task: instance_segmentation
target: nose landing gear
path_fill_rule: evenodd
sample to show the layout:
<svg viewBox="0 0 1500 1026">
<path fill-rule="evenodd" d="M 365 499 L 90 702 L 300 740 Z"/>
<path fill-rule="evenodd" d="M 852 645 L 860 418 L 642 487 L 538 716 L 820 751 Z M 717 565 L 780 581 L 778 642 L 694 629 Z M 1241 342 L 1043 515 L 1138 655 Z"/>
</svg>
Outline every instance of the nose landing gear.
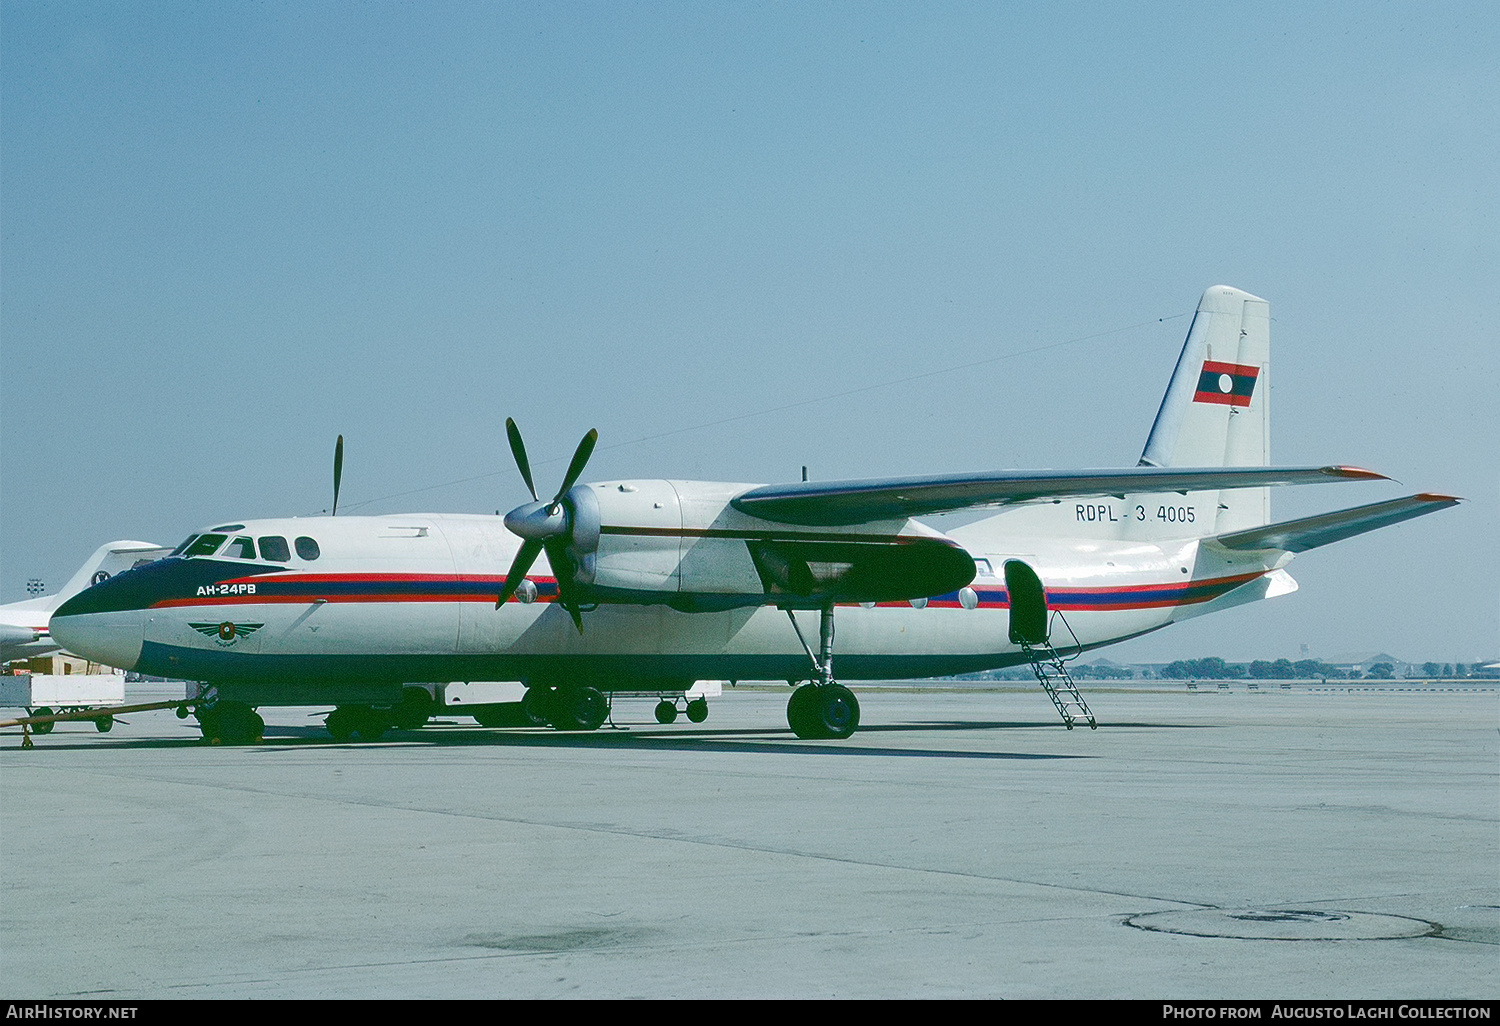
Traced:
<svg viewBox="0 0 1500 1026">
<path fill-rule="evenodd" d="M 210 705 L 197 707 L 197 715 L 205 740 L 212 744 L 226 744 L 235 745 L 259 743 L 263 737 L 265 725 L 263 718 L 249 705 L 241 702 L 221 700 Z"/>
</svg>

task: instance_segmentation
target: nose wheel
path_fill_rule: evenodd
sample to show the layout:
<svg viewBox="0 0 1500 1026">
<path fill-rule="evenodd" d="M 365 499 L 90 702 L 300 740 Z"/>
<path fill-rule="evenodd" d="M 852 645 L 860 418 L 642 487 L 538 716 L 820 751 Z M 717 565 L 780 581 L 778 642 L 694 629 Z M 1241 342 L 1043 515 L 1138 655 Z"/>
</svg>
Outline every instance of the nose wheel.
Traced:
<svg viewBox="0 0 1500 1026">
<path fill-rule="evenodd" d="M 264 720 L 253 707 L 241 702 L 220 700 L 209 706 L 200 706 L 196 712 L 206 741 L 212 744 L 242 745 L 259 743 L 262 739 L 265 727 Z"/>
</svg>

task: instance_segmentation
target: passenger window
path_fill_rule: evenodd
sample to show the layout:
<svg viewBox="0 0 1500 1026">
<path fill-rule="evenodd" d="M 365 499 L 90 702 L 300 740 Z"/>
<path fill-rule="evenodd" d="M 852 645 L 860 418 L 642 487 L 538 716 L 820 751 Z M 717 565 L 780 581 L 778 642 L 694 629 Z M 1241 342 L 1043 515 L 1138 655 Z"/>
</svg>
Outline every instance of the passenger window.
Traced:
<svg viewBox="0 0 1500 1026">
<path fill-rule="evenodd" d="M 321 554 L 317 541 L 304 535 L 295 539 L 295 545 L 298 556 L 305 560 L 317 560 Z"/>
<path fill-rule="evenodd" d="M 183 553 L 183 557 L 206 556 L 214 554 L 224 542 L 227 536 L 223 534 L 214 534 L 210 533 L 199 536 L 196 541 L 189 545 Z"/>
<path fill-rule="evenodd" d="M 243 536 L 234 539 L 225 550 L 224 554 L 230 558 L 255 559 L 255 548 L 251 538 Z"/>
<path fill-rule="evenodd" d="M 187 549 L 189 545 L 199 537 L 197 534 L 192 534 L 179 545 L 170 555 L 173 556 L 179 556 Z"/>
<path fill-rule="evenodd" d="M 267 561 L 286 562 L 290 560 L 290 550 L 286 538 L 279 536 L 268 536 L 259 538 L 260 554 L 262 559 Z"/>
</svg>

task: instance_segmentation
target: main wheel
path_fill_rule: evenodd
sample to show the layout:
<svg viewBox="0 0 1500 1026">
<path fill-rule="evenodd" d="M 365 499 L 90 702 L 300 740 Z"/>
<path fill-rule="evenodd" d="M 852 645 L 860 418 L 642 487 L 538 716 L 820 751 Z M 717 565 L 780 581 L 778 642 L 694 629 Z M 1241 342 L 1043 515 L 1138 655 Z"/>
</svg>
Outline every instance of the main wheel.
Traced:
<svg viewBox="0 0 1500 1026">
<path fill-rule="evenodd" d="M 114 724 L 114 719 L 113 715 L 106 714 L 106 715 L 98 717 L 94 720 L 97 732 L 104 733 L 109 732 L 112 728 Z"/>
<path fill-rule="evenodd" d="M 30 726 L 31 732 L 35 735 L 41 735 L 50 734 L 54 729 L 56 725 L 54 721 L 35 724 Z M 54 715 L 54 711 L 49 707 L 39 707 L 34 710 L 29 710 L 29 715 L 41 717 Z"/>
<path fill-rule="evenodd" d="M 787 716 L 788 724 L 797 737 L 805 739 L 815 739 L 823 736 L 819 731 L 812 707 L 817 701 L 818 686 L 813 684 L 804 684 L 795 690 L 788 701 Z"/>
<path fill-rule="evenodd" d="M 661 724 L 669 724 L 675 721 L 678 713 L 675 702 L 663 698 L 656 706 L 654 712 L 656 720 Z"/>
<path fill-rule="evenodd" d="M 592 687 L 564 687 L 557 690 L 553 703 L 553 724 L 557 729 L 591 731 L 596 730 L 608 717 L 608 702 L 602 692 Z"/>
<path fill-rule="evenodd" d="M 819 687 L 819 701 L 812 707 L 821 736 L 836 739 L 844 739 L 850 737 L 858 727 L 860 711 L 858 701 L 854 694 L 843 685 L 829 684 Z"/>
<path fill-rule="evenodd" d="M 552 721 L 551 713 L 554 695 L 552 689 L 540 685 L 527 687 L 521 704 L 523 715 L 531 726 L 548 726 Z"/>
<path fill-rule="evenodd" d="M 687 704 L 686 710 L 686 714 L 689 720 L 694 723 L 700 723 L 705 721 L 709 712 L 708 704 L 705 699 L 699 698 L 691 701 Z"/>
</svg>

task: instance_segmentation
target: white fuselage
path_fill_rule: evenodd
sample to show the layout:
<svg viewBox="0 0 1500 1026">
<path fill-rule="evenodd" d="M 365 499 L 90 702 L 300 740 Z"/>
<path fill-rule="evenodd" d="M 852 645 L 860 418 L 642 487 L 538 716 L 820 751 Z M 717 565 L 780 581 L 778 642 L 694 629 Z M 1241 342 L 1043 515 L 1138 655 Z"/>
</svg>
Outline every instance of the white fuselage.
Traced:
<svg viewBox="0 0 1500 1026">
<path fill-rule="evenodd" d="M 715 609 L 691 604 L 694 571 L 719 583 L 738 574 L 747 593 L 762 590 L 746 551 L 749 526 L 727 521 L 721 508 L 701 519 L 717 528 L 610 527 L 590 573 L 616 581 L 629 574 L 639 600 L 584 606 L 581 633 L 557 602 L 557 585 L 544 559 L 528 575 L 529 586 L 497 609 L 495 600 L 520 543 L 497 516 L 439 514 L 263 520 L 225 526 L 212 553 L 166 558 L 83 594 L 60 610 L 51 629 L 70 648 L 122 669 L 252 689 L 255 703 L 348 701 L 363 688 L 421 681 L 516 680 L 545 684 L 584 683 L 607 690 L 683 686 L 700 679 L 806 680 L 815 670 L 783 608 L 773 595 Z M 913 600 L 837 604 L 834 673 L 846 680 L 949 675 L 1020 663 L 1026 657 L 1009 639 L 1004 563 L 1017 558 L 1032 566 L 1046 587 L 1048 607 L 1067 622 L 1053 622 L 1054 646 L 1091 648 L 1150 631 L 1187 616 L 1264 596 L 1278 577 L 1270 564 L 1238 554 L 1231 560 L 1193 538 L 1159 541 L 1099 536 L 1012 535 L 998 517 L 942 535 L 913 523 L 880 525 L 849 536 L 932 540 L 973 557 L 976 572 L 969 586 Z M 803 607 L 798 622 L 816 650 L 817 615 Z M 843 537 L 835 532 L 797 529 L 797 537 Z"/>
</svg>

